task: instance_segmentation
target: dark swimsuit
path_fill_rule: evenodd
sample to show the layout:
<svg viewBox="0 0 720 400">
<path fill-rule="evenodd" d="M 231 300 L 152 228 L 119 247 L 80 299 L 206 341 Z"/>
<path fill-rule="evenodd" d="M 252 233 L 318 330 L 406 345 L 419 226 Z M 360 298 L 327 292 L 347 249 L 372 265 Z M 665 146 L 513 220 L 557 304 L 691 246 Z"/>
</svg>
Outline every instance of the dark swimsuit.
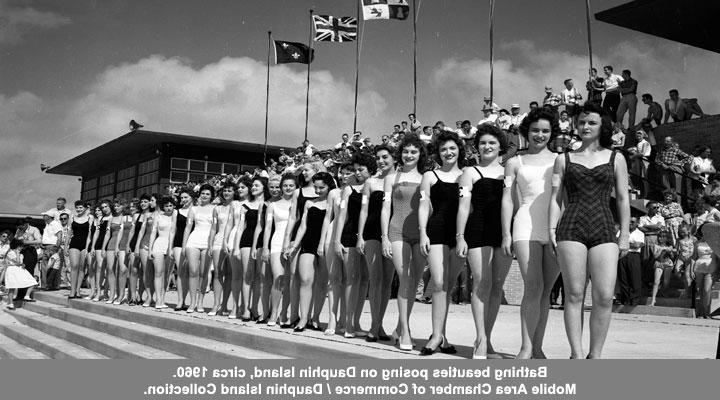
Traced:
<svg viewBox="0 0 720 400">
<path fill-rule="evenodd" d="M 363 233 L 364 240 L 374 240 L 381 241 L 381 227 L 380 229 L 381 212 L 383 203 L 384 195 L 383 191 L 374 191 L 369 195 L 368 208 L 368 213 Z"/>
<path fill-rule="evenodd" d="M 431 245 L 439 244 L 446 245 L 452 248 L 456 246 L 456 218 L 458 210 L 459 196 L 459 184 L 446 182 L 442 181 L 434 170 L 433 172 L 438 180 L 430 187 L 430 196 L 433 212 L 427 223 L 427 232 Z"/>
<path fill-rule="evenodd" d="M 320 241 L 324 219 L 325 217 L 326 211 L 313 206 L 308 209 L 306 225 L 306 230 L 301 242 L 301 250 L 300 254 L 313 254 L 317 255 L 317 251 Z"/>
<path fill-rule="evenodd" d="M 348 198 L 347 203 L 347 215 L 341 236 L 341 244 L 345 247 L 356 247 L 357 241 L 358 225 L 361 207 L 362 195 L 359 191 L 358 193 L 351 185 L 351 193 Z"/>
<path fill-rule="evenodd" d="M 501 213 L 504 184 L 502 179 L 485 178 L 477 167 L 474 167 L 481 179 L 478 180 L 473 184 L 471 201 L 472 211 L 469 216 L 465 230 L 465 239 L 469 248 L 486 247 L 484 246 L 496 247 L 500 247 L 502 239 Z"/>
</svg>

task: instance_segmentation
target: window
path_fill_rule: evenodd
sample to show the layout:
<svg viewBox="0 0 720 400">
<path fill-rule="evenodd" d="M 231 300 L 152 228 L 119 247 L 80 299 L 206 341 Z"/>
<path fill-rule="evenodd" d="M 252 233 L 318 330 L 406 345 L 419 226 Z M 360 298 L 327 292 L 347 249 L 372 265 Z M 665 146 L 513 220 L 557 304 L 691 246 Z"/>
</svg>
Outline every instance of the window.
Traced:
<svg viewBox="0 0 720 400">
<path fill-rule="evenodd" d="M 146 194 L 150 195 L 154 193 L 158 193 L 159 191 L 159 185 L 155 184 L 156 185 L 150 185 L 138 188 L 137 191 L 138 196 L 142 194 Z"/>
<path fill-rule="evenodd" d="M 172 158 L 171 161 L 171 169 L 187 170 L 188 168 L 188 161 L 190 160 L 178 158 Z"/>
<path fill-rule="evenodd" d="M 135 166 L 132 166 L 118 171 L 117 176 L 117 180 L 120 181 L 132 178 L 135 176 Z"/>
<path fill-rule="evenodd" d="M 84 191 L 88 191 L 97 187 L 97 180 L 98 179 L 95 178 L 91 179 L 83 180 L 82 186 L 82 190 Z"/>
<path fill-rule="evenodd" d="M 142 175 L 138 177 L 138 187 L 141 187 L 157 183 L 158 179 L 158 174 L 157 172 L 153 172 L 148 174 Z"/>
<path fill-rule="evenodd" d="M 156 172 L 159 168 L 159 158 L 157 158 L 144 162 L 140 163 L 138 166 L 138 175 L 145 174 L 152 172 Z"/>
<path fill-rule="evenodd" d="M 125 180 L 118 182 L 118 183 L 116 188 L 117 192 L 123 192 L 128 191 L 134 189 L 134 178 L 129 179 Z"/>
<path fill-rule="evenodd" d="M 188 174 L 187 172 L 175 171 L 171 171 L 170 174 L 170 181 L 174 183 L 184 183 L 188 181 Z"/>
<path fill-rule="evenodd" d="M 108 174 L 104 175 L 99 178 L 99 185 L 101 185 L 101 186 L 110 184 L 114 183 L 115 179 L 115 173 L 113 172 Z"/>
<path fill-rule="evenodd" d="M 98 191 L 98 196 L 102 198 L 110 196 L 112 196 L 114 192 L 114 188 L 112 184 L 111 185 L 101 186 L 100 187 Z"/>
<path fill-rule="evenodd" d="M 257 168 L 257 166 L 253 165 L 241 165 L 241 171 L 244 172 L 254 173 L 255 168 Z"/>
<path fill-rule="evenodd" d="M 213 174 L 218 175 L 222 174 L 222 163 L 216 162 L 207 162 L 206 171 L 207 172 Z"/>
<path fill-rule="evenodd" d="M 115 197 L 120 199 L 124 199 L 128 201 L 130 201 L 134 196 L 134 190 L 130 190 L 126 191 L 117 193 Z"/>
<path fill-rule="evenodd" d="M 83 191 L 81 194 L 81 200 L 86 201 L 90 200 L 94 201 L 96 198 L 96 193 L 95 189 L 94 189 L 87 191 Z"/>
<path fill-rule="evenodd" d="M 234 174 L 238 173 L 240 169 L 240 165 L 236 164 L 228 163 L 224 163 L 223 166 L 223 173 L 228 174 Z"/>
<path fill-rule="evenodd" d="M 189 173 L 188 180 L 188 181 L 199 182 L 204 181 L 205 179 L 205 174 L 197 173 Z"/>
<path fill-rule="evenodd" d="M 189 170 L 194 171 L 200 171 L 204 172 L 205 170 L 205 161 L 195 160 L 190 160 L 189 165 Z"/>
</svg>

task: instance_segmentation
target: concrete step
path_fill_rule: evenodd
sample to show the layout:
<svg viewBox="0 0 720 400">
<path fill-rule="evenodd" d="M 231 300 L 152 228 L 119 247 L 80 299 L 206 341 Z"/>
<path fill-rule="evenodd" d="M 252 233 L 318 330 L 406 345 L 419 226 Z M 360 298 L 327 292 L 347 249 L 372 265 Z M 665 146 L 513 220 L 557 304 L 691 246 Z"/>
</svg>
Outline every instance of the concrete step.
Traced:
<svg viewBox="0 0 720 400">
<path fill-rule="evenodd" d="M 20 323 L 18 319 L 23 317 L 15 314 L 29 314 L 26 310 L 17 309 L 5 314 L 12 314 L 13 323 L 7 323 L 7 320 L 0 324 L 0 333 L 21 345 L 27 347 L 52 359 L 103 359 L 107 357 L 78 345 L 56 337 Z"/>
<path fill-rule="evenodd" d="M 319 358 L 344 359 L 356 359 L 375 358 L 384 359 L 407 358 L 419 358 L 417 352 L 402 352 L 389 342 L 366 343 L 363 339 L 348 340 L 339 335 L 326 336 L 319 332 L 306 330 L 302 333 L 294 333 L 288 330 L 251 323 L 245 324 L 238 320 L 231 320 L 226 317 L 212 316 L 202 313 L 188 314 L 184 312 L 174 312 L 172 308 L 161 310 L 151 308 L 109 305 L 104 303 L 73 299 L 68 301 L 63 292 L 35 292 L 37 300 L 66 305 L 71 309 L 80 310 L 107 318 L 155 327 L 194 336 L 196 342 L 200 337 L 250 349 L 262 349 L 273 354 L 274 358 L 281 357 L 312 359 Z M 437 354 L 432 358 L 444 358 L 461 359 L 459 355 Z M 418 346 L 424 342 L 419 340 Z"/>
<path fill-rule="evenodd" d="M 100 314 L 84 311 L 77 308 L 49 307 L 49 316 L 93 331 L 102 332 L 111 336 L 133 341 L 160 350 L 193 359 L 212 359 L 221 358 L 225 359 L 250 358 L 255 359 L 282 358 L 286 357 L 228 343 L 210 339 L 202 335 L 194 335 L 165 329 L 155 324 L 144 324 L 139 321 L 124 320 Z"/>
<path fill-rule="evenodd" d="M 4 335 L 0 334 L 0 359 L 47 359 L 48 357 L 41 353 L 31 348 L 24 346 L 12 339 Z"/>
<path fill-rule="evenodd" d="M 36 303 L 26 303 L 22 309 L 17 309 L 13 316 L 25 325 L 53 336 L 81 346 L 112 359 L 182 359 L 182 357 L 172 353 L 160 350 L 129 340 L 73 324 L 53 317 L 52 309 L 62 307 L 56 305 L 38 302 Z"/>
</svg>

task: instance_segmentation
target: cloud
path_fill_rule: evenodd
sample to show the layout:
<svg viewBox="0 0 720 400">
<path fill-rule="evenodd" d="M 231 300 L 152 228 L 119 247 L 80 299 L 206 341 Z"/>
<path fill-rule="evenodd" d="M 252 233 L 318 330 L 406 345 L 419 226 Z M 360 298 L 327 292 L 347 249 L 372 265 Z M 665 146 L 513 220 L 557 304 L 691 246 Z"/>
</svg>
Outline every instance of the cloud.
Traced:
<svg viewBox="0 0 720 400">
<path fill-rule="evenodd" d="M 8 1 L 0 0 L 0 45 L 12 45 L 20 43 L 27 35 L 39 32 L 39 31 L 51 29 L 70 24 L 71 20 L 64 16 L 51 12 L 45 12 L 39 11 L 31 7 L 15 6 L 11 5 Z"/>
<path fill-rule="evenodd" d="M 110 67 L 100 74 L 79 98 L 55 102 L 42 99 L 32 93 L 22 92 L 11 96 L 0 94 L 0 126 L 9 127 L 11 134 L 0 155 L 4 168 L 0 169 L 0 180 L 12 187 L 28 187 L 29 192 L 23 191 L 0 199 L 0 210 L 26 212 L 48 209 L 56 197 L 61 194 L 71 199 L 77 198 L 80 189 L 76 179 L 39 174 L 40 162 L 56 165 L 127 132 L 129 119 L 133 119 L 145 125 L 143 129 L 251 142 L 262 142 L 264 135 L 266 82 L 267 64 L 248 58 L 226 58 L 201 67 L 194 67 L 189 60 L 155 55 L 135 62 Z M 300 65 L 271 65 L 269 144 L 299 146 L 304 135 L 306 70 Z M 315 145 L 324 146 L 336 143 L 341 133 L 351 131 L 354 100 L 354 86 L 326 71 L 312 71 L 310 106 L 309 137 Z M 375 131 L 387 105 L 383 97 L 372 90 L 359 93 L 359 109 L 366 123 L 358 128 Z"/>
<path fill-rule="evenodd" d="M 650 39 L 631 42 L 622 42 L 611 47 L 607 53 L 594 55 L 594 66 L 600 70 L 603 65 L 613 65 L 617 73 L 624 69 L 631 69 L 634 78 L 639 81 L 639 94 L 650 93 L 657 99 L 665 99 L 670 88 L 677 88 L 684 97 L 697 97 L 707 113 L 716 113 L 720 106 L 720 101 L 716 94 L 720 88 L 720 83 L 706 77 L 717 76 L 720 71 L 720 55 L 678 44 L 669 44 L 665 41 Z M 503 107 L 518 102 L 526 111 L 530 101 L 540 101 L 544 95 L 544 86 L 549 85 L 558 93 L 564 88 L 563 81 L 571 77 L 580 91 L 585 94 L 584 85 L 589 64 L 587 56 L 553 49 L 545 49 L 530 41 L 518 41 L 503 44 L 500 49 L 504 55 L 494 62 L 494 101 Z M 479 117 L 483 95 L 489 95 L 489 61 L 484 59 L 464 59 L 452 58 L 446 60 L 432 72 L 430 83 L 433 91 L 452 100 L 439 105 L 432 113 L 450 115 L 457 115 L 458 120 L 466 116 Z M 638 108 L 638 115 L 644 114 L 645 108 L 641 103 Z"/>
</svg>

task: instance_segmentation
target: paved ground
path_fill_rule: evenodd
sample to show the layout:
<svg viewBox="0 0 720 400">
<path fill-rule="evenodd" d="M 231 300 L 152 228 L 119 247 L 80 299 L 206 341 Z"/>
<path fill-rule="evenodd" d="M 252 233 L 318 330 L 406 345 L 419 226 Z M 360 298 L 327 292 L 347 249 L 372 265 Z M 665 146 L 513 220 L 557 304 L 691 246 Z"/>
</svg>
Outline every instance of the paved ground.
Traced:
<svg viewBox="0 0 720 400">
<path fill-rule="evenodd" d="M 720 324 L 720 319 L 702 319 L 626 314 L 614 314 L 604 352 L 604 358 L 654 359 L 659 358 L 684 359 L 715 358 Z M 520 347 L 519 325 L 519 306 L 502 306 L 492 337 L 494 348 L 508 358 L 513 357 Z M 448 320 L 448 340 L 458 348 L 460 357 L 470 357 L 475 336 L 470 305 L 451 305 Z M 339 335 L 328 337 L 319 332 L 309 331 L 299 334 L 291 334 L 286 330 L 288 340 L 306 341 L 310 337 L 316 337 L 331 346 L 338 341 L 349 342 L 358 345 L 358 352 L 367 351 L 368 347 L 389 352 L 388 356 L 400 358 L 417 356 L 417 350 L 411 353 L 401 352 L 387 342 L 367 343 L 362 339 L 346 339 Z M 562 310 L 551 310 L 545 342 L 544 351 L 549 358 L 568 358 L 569 348 L 564 330 Z M 430 318 L 431 306 L 416 302 L 411 319 L 411 329 L 418 346 L 422 345 L 431 333 Z M 391 300 L 384 323 L 386 330 L 391 333 L 397 322 L 396 300 Z M 221 317 L 210 317 L 205 314 L 193 314 L 192 318 L 206 318 L 236 324 L 241 322 Z M 367 303 L 361 319 L 364 328 L 369 327 L 370 321 L 369 307 Z M 280 329 L 250 323 L 245 329 Z M 205 296 L 206 310 L 212 305 L 212 296 Z M 169 304 L 175 301 L 175 292 L 170 292 L 167 297 Z M 178 318 L 189 318 L 188 314 L 182 313 Z M 583 343 L 588 346 L 587 332 Z M 143 309 L 150 313 L 157 310 Z M 168 309 L 161 312 L 174 313 Z M 326 317 L 323 313 L 323 323 Z"/>
</svg>

